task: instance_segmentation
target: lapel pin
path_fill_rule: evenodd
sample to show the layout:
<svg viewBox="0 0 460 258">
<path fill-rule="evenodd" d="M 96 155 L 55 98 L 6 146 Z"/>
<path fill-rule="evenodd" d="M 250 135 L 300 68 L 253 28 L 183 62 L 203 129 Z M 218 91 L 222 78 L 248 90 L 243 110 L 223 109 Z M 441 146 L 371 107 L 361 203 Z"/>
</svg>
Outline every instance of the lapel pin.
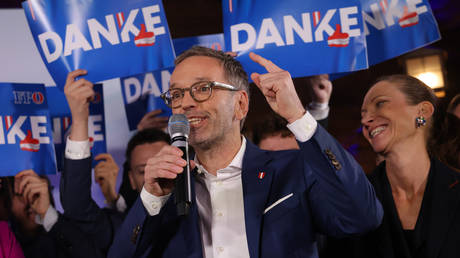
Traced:
<svg viewBox="0 0 460 258">
<path fill-rule="evenodd" d="M 261 179 L 263 179 L 266 173 L 264 172 L 259 172 L 258 178 Z"/>
</svg>

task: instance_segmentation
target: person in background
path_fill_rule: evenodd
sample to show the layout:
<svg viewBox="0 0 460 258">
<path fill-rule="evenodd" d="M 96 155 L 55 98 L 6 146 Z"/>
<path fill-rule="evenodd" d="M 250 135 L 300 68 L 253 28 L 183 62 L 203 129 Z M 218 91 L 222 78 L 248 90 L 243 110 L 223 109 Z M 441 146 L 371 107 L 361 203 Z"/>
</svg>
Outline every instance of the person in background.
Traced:
<svg viewBox="0 0 460 258">
<path fill-rule="evenodd" d="M 92 161 L 88 131 L 89 104 L 94 95 L 93 84 L 83 78 L 75 80 L 79 76 L 86 75 L 86 70 L 76 70 L 68 74 L 67 81 L 64 90 L 72 115 L 72 127 L 66 143 L 64 166 L 62 174 L 60 191 L 62 204 L 66 217 L 78 222 L 77 226 L 86 234 L 98 241 L 94 242 L 98 251 L 105 255 L 113 240 L 114 235 L 123 219 L 127 206 L 123 197 L 116 193 L 115 185 L 118 168 L 110 155 L 104 154 L 96 157 L 102 161 L 95 167 L 95 176 L 108 202 L 116 206 L 116 209 L 100 209 L 91 197 L 91 165 Z M 127 172 L 132 189 L 140 191 L 143 184 L 143 174 L 145 165 L 148 158 L 154 155 L 164 146 L 170 144 L 168 135 L 157 129 L 150 128 L 138 132 L 130 139 L 126 152 L 126 167 L 130 169 Z"/>
<path fill-rule="evenodd" d="M 292 132 L 287 127 L 287 121 L 275 113 L 271 112 L 270 114 L 261 119 L 253 126 L 252 133 L 252 141 L 262 149 L 275 151 L 280 150 L 299 149 L 296 139 Z M 329 102 L 332 91 L 332 85 L 327 74 L 307 77 L 308 84 L 311 85 L 310 90 L 312 101 L 306 108 L 318 122 L 320 124 L 327 129 L 329 109 Z"/>
<path fill-rule="evenodd" d="M 329 106 L 329 102 L 332 92 L 333 87 L 328 74 L 323 74 L 307 77 L 307 81 L 310 86 L 309 89 L 312 100 L 306 107 L 312 115 L 323 127 L 327 129 L 328 125 Z"/>
<path fill-rule="evenodd" d="M 137 126 L 137 130 L 140 131 L 149 128 L 154 128 L 165 131 L 168 125 L 168 123 L 169 117 L 160 116 L 163 111 L 161 109 L 157 109 L 152 111 L 151 111 L 144 115 L 141 120 L 138 124 Z"/>
<path fill-rule="evenodd" d="M 456 116 L 456 117 L 460 119 L 460 94 L 458 94 L 454 96 L 450 102 L 447 109 L 447 112 L 452 114 Z"/>
<path fill-rule="evenodd" d="M 132 175 L 127 172 L 131 171 L 129 165 L 130 155 L 126 155 L 126 160 L 123 164 L 123 176 L 119 191 L 119 193 L 116 192 L 116 180 L 120 169 L 110 153 L 105 153 L 97 155 L 94 159 L 100 161 L 94 168 L 95 177 L 96 181 L 99 185 L 104 196 L 108 207 L 123 213 L 130 207 L 131 207 L 140 191 L 132 183 Z M 160 116 L 163 111 L 160 109 L 156 109 L 145 114 L 139 122 L 137 126 L 137 132 L 152 128 L 162 132 L 151 132 L 152 139 L 150 140 L 147 138 L 137 142 L 141 144 L 158 141 L 156 139 L 169 142 L 169 136 L 165 133 L 168 123 L 169 118 L 167 117 Z"/>
<path fill-rule="evenodd" d="M 274 151 L 281 150 L 298 149 L 300 148 L 293 133 L 287 128 L 287 121 L 283 119 L 283 118 L 276 114 L 271 114 L 271 116 L 266 116 L 253 126 L 252 131 L 252 141 L 260 148 L 264 150 L 269 150 Z"/>
<path fill-rule="evenodd" d="M 129 190 L 135 193 L 135 199 L 141 190 L 144 182 L 144 168 L 147 158 L 157 153 L 163 145 L 168 145 L 170 140 L 169 135 L 158 129 L 146 127 L 148 128 L 139 131 L 129 140 L 126 151 L 126 160 L 124 164 L 124 174 L 126 174 L 123 179 L 129 186 Z M 95 157 L 95 160 L 102 160 L 94 167 L 95 179 L 100 187 L 109 207 L 115 209 L 121 213 L 125 212 L 131 207 L 133 202 L 130 196 L 127 197 L 130 193 L 125 189 L 123 194 L 120 188 L 120 194 L 116 190 L 116 181 L 119 169 L 118 166 L 111 155 L 106 152 Z"/>
<path fill-rule="evenodd" d="M 316 121 L 304 108 L 298 97 L 289 74 L 261 56 L 251 53 L 250 58 L 267 69 L 267 74 L 252 74 L 252 78 L 263 93 L 271 108 L 289 122 L 299 142 L 300 150 L 273 152 L 261 150 L 245 139 L 240 133 L 249 108 L 248 79 L 240 63 L 222 52 L 202 47 L 193 47 L 180 55 L 176 60 L 176 66 L 171 76 L 170 89 L 162 95 L 174 114 L 186 114 L 190 124 L 189 141 L 195 152 L 191 167 L 196 169 L 191 182 L 192 201 L 189 215 L 179 216 L 174 202 L 173 181 L 187 163 L 182 157 L 182 150 L 173 146 L 164 146 L 158 154 L 148 160 L 145 169 L 145 180 L 140 196 L 129 212 L 109 252 L 109 257 L 287 257 L 291 256 L 308 257 L 317 257 L 315 233 L 319 231 L 334 235 L 344 235 L 362 233 L 377 227 L 383 214 L 372 188 L 359 165 Z"/>
<path fill-rule="evenodd" d="M 95 181 L 100 187 L 102 192 L 105 199 L 105 202 L 109 208 L 116 208 L 118 211 L 123 212 L 126 210 L 126 203 L 123 197 L 118 194 L 116 188 L 117 177 L 119 173 L 119 168 L 117 164 L 110 153 L 100 153 L 93 159 L 99 161 L 94 168 L 94 175 Z"/>
<path fill-rule="evenodd" d="M 5 177 L 0 177 L 0 215 L 1 213 L 0 222 L 0 257 L 5 258 L 23 258 L 24 256 L 23 252 L 20 245 L 16 239 L 14 234 L 10 228 L 7 221 L 8 217 L 9 209 L 6 207 L 10 202 L 9 198 L 10 194 L 9 195 L 8 179 Z"/>
<path fill-rule="evenodd" d="M 3 185 L 7 194 L 7 209 L 10 215 L 9 221 L 11 222 L 12 229 L 23 251 L 25 257 L 49 258 L 80 257 L 101 257 L 92 244 L 82 232 L 70 221 L 55 210 L 49 188 L 49 183 L 47 179 L 39 176 L 32 170 L 26 170 L 19 173 L 14 177 L 3 178 Z"/>
<path fill-rule="evenodd" d="M 8 204 L 8 198 L 9 196 L 7 186 L 6 186 L 8 182 L 6 177 L 0 177 L 0 220 L 7 220 L 9 215 L 8 212 L 9 212 L 7 208 Z"/>
<path fill-rule="evenodd" d="M 383 155 L 384 161 L 368 176 L 384 209 L 384 217 L 381 226 L 375 231 L 355 239 L 340 239 L 333 245 L 328 241 L 328 248 L 333 251 L 331 257 L 366 257 L 404 258 L 415 257 L 419 258 L 438 257 L 449 258 L 460 257 L 459 237 L 460 233 L 460 175 L 436 159 L 428 145 L 429 141 L 432 137 L 433 119 L 437 100 L 432 90 L 418 79 L 405 75 L 393 75 L 380 78 L 369 90 L 364 99 L 361 112 L 364 137 L 368 140 L 375 152 Z"/>
<path fill-rule="evenodd" d="M 447 112 L 440 122 L 440 125 L 436 127 L 437 132 L 436 132 L 431 145 L 434 146 L 434 153 L 441 161 L 455 170 L 460 172 L 460 94 L 457 94 L 450 102 L 447 108 Z"/>
<path fill-rule="evenodd" d="M 0 257 L 5 258 L 24 258 L 24 255 L 20 246 L 15 237 L 13 233 L 10 229 L 7 222 L 5 221 L 0 221 Z"/>
</svg>

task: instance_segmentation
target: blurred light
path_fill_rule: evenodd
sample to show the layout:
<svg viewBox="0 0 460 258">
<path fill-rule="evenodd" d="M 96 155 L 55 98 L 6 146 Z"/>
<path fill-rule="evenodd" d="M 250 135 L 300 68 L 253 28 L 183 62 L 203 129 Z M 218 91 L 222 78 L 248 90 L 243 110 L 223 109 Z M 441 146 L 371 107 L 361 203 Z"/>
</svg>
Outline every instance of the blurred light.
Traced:
<svg viewBox="0 0 460 258">
<path fill-rule="evenodd" d="M 417 78 L 433 89 L 435 93 L 438 97 L 443 97 L 445 94 L 444 87 L 445 85 L 441 54 L 431 51 L 428 55 L 426 51 L 425 53 L 419 55 L 415 53 L 405 59 L 405 63 L 407 74 Z"/>
<path fill-rule="evenodd" d="M 415 77 L 422 81 L 430 87 L 434 89 L 435 88 L 439 88 L 443 86 L 442 80 L 443 81 L 442 77 L 440 75 L 433 72 L 426 72 L 416 75 Z"/>
</svg>

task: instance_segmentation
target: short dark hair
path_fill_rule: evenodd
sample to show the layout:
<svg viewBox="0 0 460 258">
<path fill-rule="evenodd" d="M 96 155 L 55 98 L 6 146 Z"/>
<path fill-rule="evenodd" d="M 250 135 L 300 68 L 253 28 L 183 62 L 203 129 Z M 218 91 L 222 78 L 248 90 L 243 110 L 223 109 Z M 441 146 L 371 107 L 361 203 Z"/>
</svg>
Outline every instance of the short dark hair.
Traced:
<svg viewBox="0 0 460 258">
<path fill-rule="evenodd" d="M 159 142 L 163 141 L 169 144 L 170 143 L 170 139 L 169 135 L 162 131 L 158 129 L 154 128 L 148 128 L 143 130 L 139 131 L 129 140 L 126 151 L 126 163 L 127 168 L 130 168 L 131 162 L 131 155 L 135 147 L 136 147 L 143 144 Z"/>
<path fill-rule="evenodd" d="M 186 59 L 190 57 L 197 56 L 202 56 L 214 58 L 222 65 L 224 72 L 225 77 L 231 85 L 236 87 L 240 90 L 244 90 L 247 94 L 249 102 L 250 94 L 248 76 L 240 62 L 231 56 L 221 51 L 216 50 L 200 46 L 194 46 L 187 50 L 177 57 L 175 61 L 176 66 L 182 62 Z M 245 118 L 244 117 L 240 124 L 240 127 L 243 128 Z"/>
<path fill-rule="evenodd" d="M 252 139 L 254 144 L 258 145 L 266 138 L 272 136 L 279 135 L 284 138 L 285 137 L 290 137 L 294 135 L 292 133 L 287 127 L 288 122 L 283 118 L 276 114 L 266 116 L 266 119 L 261 120 L 254 125 L 252 132 Z"/>
<path fill-rule="evenodd" d="M 176 66 L 182 62 L 186 59 L 190 57 L 197 56 L 204 56 L 214 58 L 218 60 L 222 64 L 224 71 L 225 77 L 230 83 L 232 85 L 238 88 L 238 89 L 246 91 L 249 97 L 249 85 L 247 73 L 244 70 L 240 62 L 231 56 L 221 51 L 216 50 L 200 46 L 194 46 L 187 50 L 177 57 L 175 61 Z"/>
</svg>

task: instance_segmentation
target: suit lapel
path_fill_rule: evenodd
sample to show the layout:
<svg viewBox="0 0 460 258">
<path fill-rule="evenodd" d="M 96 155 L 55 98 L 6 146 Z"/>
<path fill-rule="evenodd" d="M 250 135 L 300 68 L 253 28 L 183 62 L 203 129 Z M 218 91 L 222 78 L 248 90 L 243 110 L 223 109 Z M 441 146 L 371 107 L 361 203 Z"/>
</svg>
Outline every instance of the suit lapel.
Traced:
<svg viewBox="0 0 460 258">
<path fill-rule="evenodd" d="M 438 257 L 440 249 L 447 235 L 450 223 L 451 224 L 460 201 L 460 183 L 457 178 L 451 173 L 447 167 L 438 161 L 432 160 L 432 166 L 436 166 L 432 170 L 433 175 L 432 186 L 432 196 L 430 212 L 428 213 L 428 217 L 425 221 L 426 225 L 425 227 L 427 238 L 426 242 L 427 246 L 428 257 Z"/>
<path fill-rule="evenodd" d="M 273 177 L 273 170 L 269 170 L 267 165 L 271 158 L 267 151 L 260 150 L 254 145 L 248 141 L 243 161 L 242 174 L 242 180 L 244 201 L 245 219 L 245 223 L 247 239 L 250 257 L 259 257 L 260 238 L 262 233 L 261 230 L 263 213 L 267 203 Z"/>
</svg>

